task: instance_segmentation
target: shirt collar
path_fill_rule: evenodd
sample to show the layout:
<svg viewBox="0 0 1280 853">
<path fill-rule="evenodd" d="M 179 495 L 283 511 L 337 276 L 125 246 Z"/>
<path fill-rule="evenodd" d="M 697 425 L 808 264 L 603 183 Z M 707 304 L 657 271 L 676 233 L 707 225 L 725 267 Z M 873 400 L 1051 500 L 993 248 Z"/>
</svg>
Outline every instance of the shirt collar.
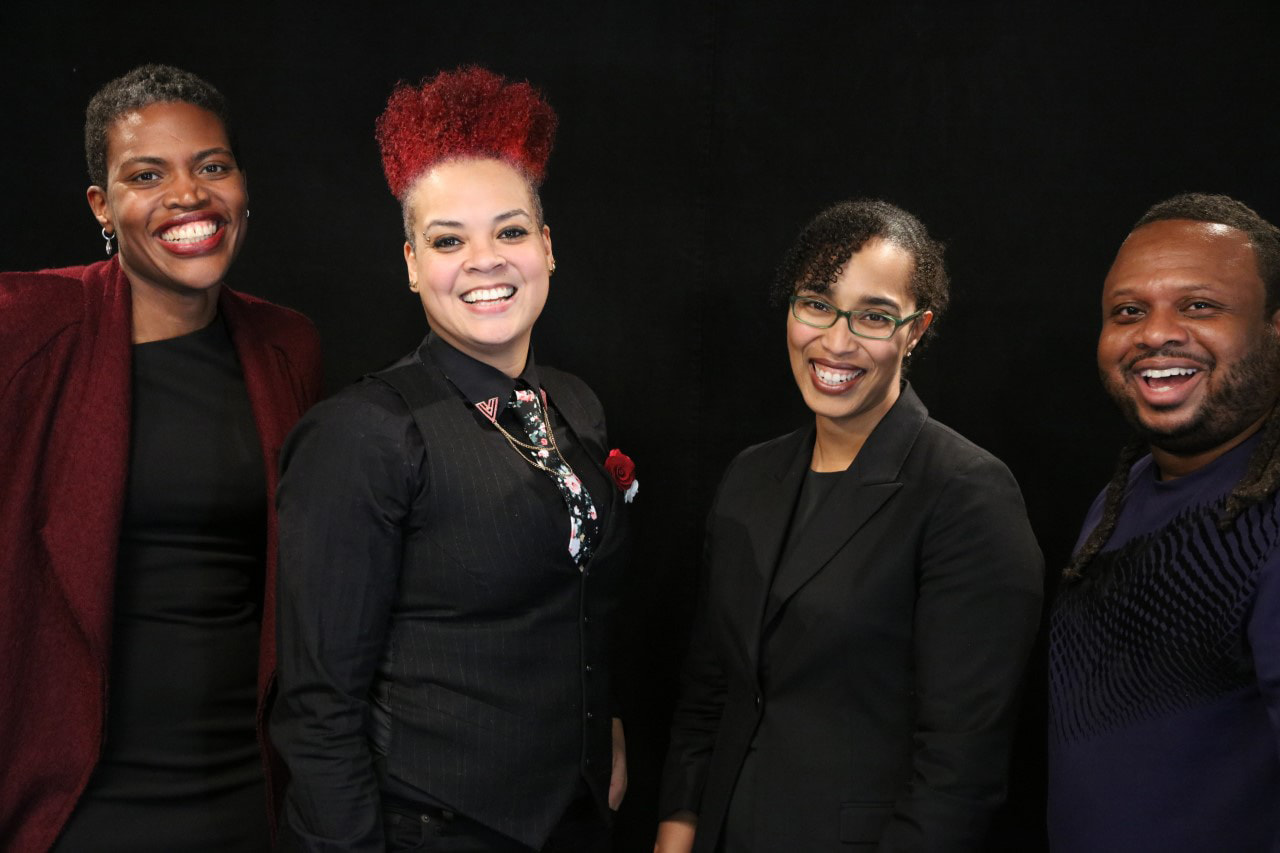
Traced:
<svg viewBox="0 0 1280 853">
<path fill-rule="evenodd" d="M 518 379 L 534 390 L 540 390 L 532 345 L 529 351 L 524 369 L 516 379 L 507 376 L 499 370 L 464 353 L 452 346 L 432 331 L 427 337 L 427 347 L 433 359 L 448 379 L 472 405 L 496 398 L 504 405 L 509 401 Z"/>
</svg>

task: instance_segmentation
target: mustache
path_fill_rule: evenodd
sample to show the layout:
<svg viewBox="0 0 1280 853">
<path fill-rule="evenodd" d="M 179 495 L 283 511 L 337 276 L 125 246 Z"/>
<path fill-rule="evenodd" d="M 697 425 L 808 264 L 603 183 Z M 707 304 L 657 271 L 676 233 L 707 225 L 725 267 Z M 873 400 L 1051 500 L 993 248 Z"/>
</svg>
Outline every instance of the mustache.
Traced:
<svg viewBox="0 0 1280 853">
<path fill-rule="evenodd" d="M 1162 347 L 1156 350 L 1143 353 L 1128 360 L 1124 365 L 1125 371 L 1132 371 L 1138 362 L 1154 358 L 1179 359 L 1195 362 L 1207 369 L 1211 369 L 1215 366 L 1216 361 L 1201 354 L 1189 352 L 1170 347 Z"/>
</svg>

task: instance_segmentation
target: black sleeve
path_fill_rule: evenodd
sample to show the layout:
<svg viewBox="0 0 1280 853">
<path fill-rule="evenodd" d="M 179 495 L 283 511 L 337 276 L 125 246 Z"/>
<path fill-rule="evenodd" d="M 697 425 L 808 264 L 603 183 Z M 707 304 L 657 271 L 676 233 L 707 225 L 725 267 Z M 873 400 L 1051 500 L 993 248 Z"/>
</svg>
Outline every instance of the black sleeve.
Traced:
<svg viewBox="0 0 1280 853">
<path fill-rule="evenodd" d="M 380 799 L 366 727 L 370 686 L 384 649 L 401 566 L 401 527 L 418 492 L 423 452 L 421 438 L 404 403 L 391 389 L 369 381 L 317 406 L 299 423 L 284 445 L 279 489 L 278 694 L 271 725 L 272 738 L 292 773 L 282 821 L 282 839 L 286 847 L 311 851 L 383 851 Z"/>
<path fill-rule="evenodd" d="M 718 645 L 712 635 L 708 608 L 710 599 L 709 578 L 710 557 L 713 547 L 712 534 L 715 509 L 709 516 L 699 573 L 696 606 L 689 648 L 680 674 L 679 697 L 673 713 L 670 744 L 664 765 L 659 803 L 659 819 L 664 820 L 681 810 L 699 812 L 713 750 L 719 730 L 727 693 L 726 678 L 720 659 Z"/>
<path fill-rule="evenodd" d="M 910 784 L 898 801 L 878 847 L 879 851 L 982 851 L 991 815 L 1005 797 L 1005 784 L 1022 674 L 1037 633 L 1043 593 L 1043 560 L 1026 515 L 1020 491 L 1009 470 L 991 456 L 981 455 L 949 479 L 942 488 L 922 540 L 913 633 L 917 712 Z"/>
</svg>

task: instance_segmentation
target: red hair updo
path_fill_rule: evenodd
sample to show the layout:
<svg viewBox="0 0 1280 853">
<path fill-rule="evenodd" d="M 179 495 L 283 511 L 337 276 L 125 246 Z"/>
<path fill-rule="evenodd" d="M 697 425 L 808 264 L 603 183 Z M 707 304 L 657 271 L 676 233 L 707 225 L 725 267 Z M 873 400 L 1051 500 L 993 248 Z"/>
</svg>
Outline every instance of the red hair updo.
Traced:
<svg viewBox="0 0 1280 853">
<path fill-rule="evenodd" d="M 380 147 L 386 180 L 394 196 L 403 203 L 417 179 L 440 161 L 462 158 L 495 158 L 509 163 L 525 175 L 535 187 L 542 183 L 551 149 L 558 118 L 535 87 L 526 82 L 512 82 L 482 67 L 466 66 L 453 71 L 442 72 L 418 85 L 398 83 L 376 123 L 376 137 Z"/>
</svg>

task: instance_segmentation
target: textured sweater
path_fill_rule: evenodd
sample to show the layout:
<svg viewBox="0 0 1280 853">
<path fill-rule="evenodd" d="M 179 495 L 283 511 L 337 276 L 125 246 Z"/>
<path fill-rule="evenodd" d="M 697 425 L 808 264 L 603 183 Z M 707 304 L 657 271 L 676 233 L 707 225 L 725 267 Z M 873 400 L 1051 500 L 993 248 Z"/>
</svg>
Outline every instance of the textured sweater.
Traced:
<svg viewBox="0 0 1280 853">
<path fill-rule="evenodd" d="M 1245 512 L 1225 531 L 1216 525 L 1225 497 L 1246 469 L 1256 437 L 1188 476 L 1162 483 L 1149 456 L 1134 465 L 1115 532 L 1079 582 L 1064 582 L 1051 616 L 1050 680 L 1049 834 L 1053 851 L 1280 851 L 1280 547 L 1280 512 L 1273 497 Z M 1101 495 L 1088 513 L 1081 542 L 1100 520 Z"/>
</svg>

